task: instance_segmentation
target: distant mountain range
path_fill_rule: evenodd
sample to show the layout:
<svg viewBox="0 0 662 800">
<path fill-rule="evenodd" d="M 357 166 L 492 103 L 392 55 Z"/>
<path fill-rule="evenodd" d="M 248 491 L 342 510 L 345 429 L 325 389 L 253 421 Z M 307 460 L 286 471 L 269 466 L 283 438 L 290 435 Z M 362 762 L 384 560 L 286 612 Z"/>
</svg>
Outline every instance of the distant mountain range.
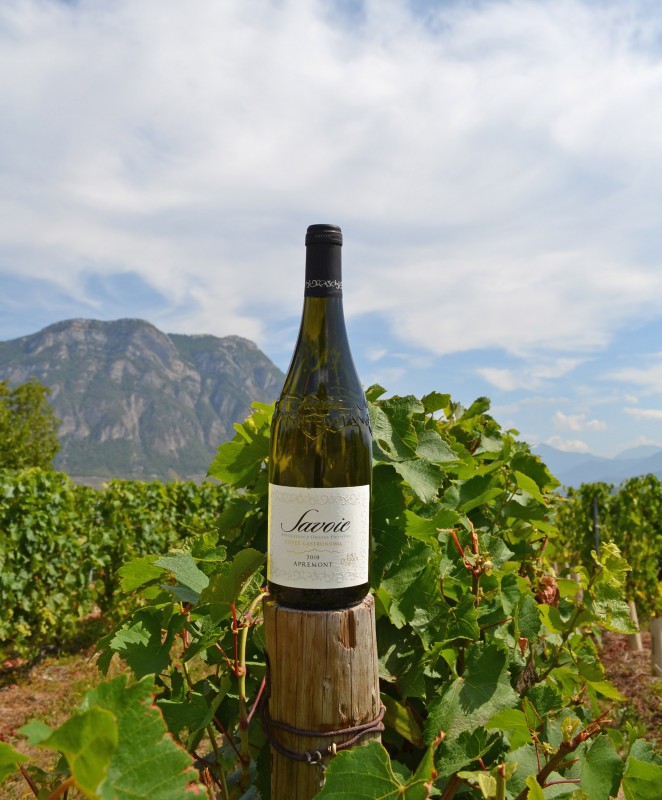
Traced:
<svg viewBox="0 0 662 800">
<path fill-rule="evenodd" d="M 629 478 L 650 474 L 662 479 L 662 449 L 647 445 L 627 449 L 613 458 L 605 458 L 586 453 L 563 452 L 547 445 L 541 444 L 532 449 L 539 455 L 555 477 L 561 482 L 562 486 L 575 488 L 584 483 L 603 482 L 616 485 Z"/>
<path fill-rule="evenodd" d="M 201 478 L 205 475 L 219 445 L 234 435 L 233 423 L 244 420 L 253 401 L 271 402 L 277 397 L 285 375 L 249 340 L 236 336 L 223 337 L 165 334 L 144 320 L 130 319 L 109 322 L 75 319 L 54 324 L 35 334 L 0 343 L 0 379 L 15 385 L 34 377 L 51 389 L 50 401 L 61 423 L 59 432 L 61 447 L 55 467 L 84 482 L 99 483 L 111 477 L 151 479 Z"/>
<path fill-rule="evenodd" d="M 15 385 L 34 377 L 51 389 L 50 401 L 60 422 L 60 449 L 55 466 L 77 480 L 99 484 L 112 477 L 166 480 L 180 478 L 199 479 L 205 475 L 219 445 L 234 436 L 233 423 L 244 420 L 253 401 L 273 402 L 280 390 L 285 376 L 252 341 L 236 336 L 184 335 L 166 334 L 147 322 L 133 318 L 109 322 L 75 319 L 54 324 L 35 334 L 0 343 L 0 379 Z M 630 477 L 651 473 L 662 479 L 662 449 L 644 446 L 628 450 L 611 459 L 585 454 L 563 452 L 544 444 L 533 448 L 566 488 L 601 481 L 616 485 Z"/>
</svg>

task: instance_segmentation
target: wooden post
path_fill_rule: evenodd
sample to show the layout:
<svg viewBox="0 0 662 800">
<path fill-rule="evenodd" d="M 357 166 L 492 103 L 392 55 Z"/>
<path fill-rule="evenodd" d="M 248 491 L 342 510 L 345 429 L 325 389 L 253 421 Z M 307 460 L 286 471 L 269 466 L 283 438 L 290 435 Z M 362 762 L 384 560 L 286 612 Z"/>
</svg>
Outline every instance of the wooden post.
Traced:
<svg viewBox="0 0 662 800">
<path fill-rule="evenodd" d="M 643 651 L 643 647 L 641 634 L 639 631 L 636 633 L 628 635 L 628 646 L 630 651 L 635 652 L 639 652 Z M 638 628 L 639 627 L 637 610 L 634 600 L 628 600 L 631 621 L 632 620 Z"/>
<path fill-rule="evenodd" d="M 324 769 L 316 763 L 321 755 L 324 766 L 330 761 L 333 744 L 342 749 L 343 743 L 352 742 L 351 746 L 360 746 L 380 737 L 382 710 L 379 695 L 374 599 L 369 595 L 359 605 L 335 611 L 304 611 L 286 608 L 269 599 L 263 604 L 268 669 L 266 725 L 271 743 L 271 800 L 309 800 L 320 790 Z M 330 736 L 306 735 L 311 733 L 337 732 Z M 365 725 L 369 731 L 350 730 Z"/>
<path fill-rule="evenodd" d="M 652 618 L 650 622 L 652 657 L 652 674 L 656 676 L 662 676 L 662 618 Z"/>
</svg>

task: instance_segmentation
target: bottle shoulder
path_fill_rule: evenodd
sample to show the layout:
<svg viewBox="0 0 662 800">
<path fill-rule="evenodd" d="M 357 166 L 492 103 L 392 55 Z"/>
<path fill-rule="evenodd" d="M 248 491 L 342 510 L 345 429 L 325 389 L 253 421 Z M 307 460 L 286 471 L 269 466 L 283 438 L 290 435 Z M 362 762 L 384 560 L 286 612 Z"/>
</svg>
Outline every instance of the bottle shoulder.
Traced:
<svg viewBox="0 0 662 800">
<path fill-rule="evenodd" d="M 328 430 L 337 430 L 355 427 L 370 432 L 370 419 L 366 399 L 362 389 L 356 392 L 350 391 L 345 387 L 338 387 L 335 391 L 311 392 L 284 392 L 276 402 L 274 418 L 284 424 L 290 423 L 296 426 L 309 425 Z"/>
</svg>

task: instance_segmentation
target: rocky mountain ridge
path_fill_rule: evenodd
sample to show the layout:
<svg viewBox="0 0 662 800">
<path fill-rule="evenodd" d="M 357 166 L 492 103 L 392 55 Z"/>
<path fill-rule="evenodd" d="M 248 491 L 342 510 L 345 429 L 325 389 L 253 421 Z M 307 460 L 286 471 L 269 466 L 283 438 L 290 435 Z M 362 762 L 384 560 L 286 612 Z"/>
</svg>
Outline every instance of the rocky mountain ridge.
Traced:
<svg viewBox="0 0 662 800">
<path fill-rule="evenodd" d="M 277 396 L 285 376 L 251 341 L 237 336 L 165 334 L 144 320 L 128 319 L 107 322 L 76 318 L 51 325 L 37 333 L 0 343 L 0 379 L 15 385 L 34 377 L 51 389 L 50 401 L 60 422 L 61 451 L 56 458 L 56 467 L 76 478 L 93 482 L 115 477 L 149 479 L 199 478 L 204 476 L 219 444 L 234 436 L 233 424 L 244 419 L 253 401 L 272 402 Z"/>
</svg>

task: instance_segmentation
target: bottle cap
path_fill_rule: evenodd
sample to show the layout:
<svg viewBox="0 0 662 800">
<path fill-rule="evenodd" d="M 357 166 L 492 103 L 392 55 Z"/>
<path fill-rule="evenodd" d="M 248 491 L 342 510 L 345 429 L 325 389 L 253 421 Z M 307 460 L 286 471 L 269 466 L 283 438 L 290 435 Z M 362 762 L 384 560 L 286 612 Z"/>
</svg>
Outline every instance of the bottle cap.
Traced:
<svg viewBox="0 0 662 800">
<path fill-rule="evenodd" d="M 342 245 L 343 241 L 341 228 L 337 225 L 325 224 L 313 224 L 308 227 L 305 240 L 306 246 L 313 244 L 331 244 Z"/>
</svg>

